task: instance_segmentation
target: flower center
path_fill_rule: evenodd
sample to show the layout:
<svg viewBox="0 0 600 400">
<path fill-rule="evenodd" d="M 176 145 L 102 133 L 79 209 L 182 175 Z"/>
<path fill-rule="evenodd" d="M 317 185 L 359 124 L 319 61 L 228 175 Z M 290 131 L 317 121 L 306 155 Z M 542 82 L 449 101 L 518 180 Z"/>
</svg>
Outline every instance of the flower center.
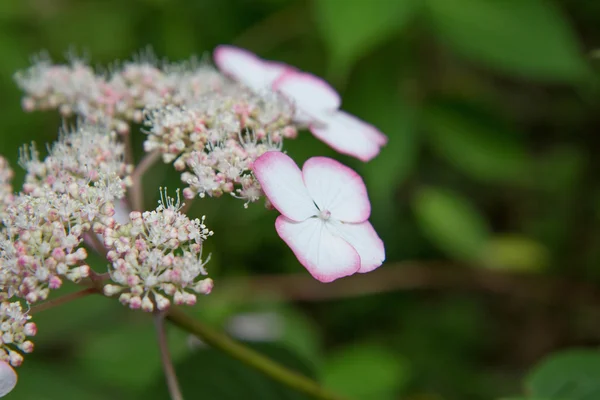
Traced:
<svg viewBox="0 0 600 400">
<path fill-rule="evenodd" d="M 320 219 L 326 221 L 330 218 L 331 214 L 331 212 L 327 210 L 322 210 L 324 211 L 320 211 L 319 215 L 318 215 Z"/>
</svg>

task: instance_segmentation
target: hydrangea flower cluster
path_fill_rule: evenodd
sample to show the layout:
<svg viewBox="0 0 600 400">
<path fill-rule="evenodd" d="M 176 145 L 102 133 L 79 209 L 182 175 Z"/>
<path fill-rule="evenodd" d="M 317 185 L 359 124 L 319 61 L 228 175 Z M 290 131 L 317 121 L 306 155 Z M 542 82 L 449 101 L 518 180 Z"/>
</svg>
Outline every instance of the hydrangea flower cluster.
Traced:
<svg viewBox="0 0 600 400">
<path fill-rule="evenodd" d="M 59 288 L 66 279 L 77 283 L 90 275 L 91 269 L 86 263 L 88 252 L 82 247 L 85 237 L 95 232 L 101 234 L 114 225 L 115 203 L 124 197 L 126 187 L 130 182 L 129 174 L 132 168 L 124 163 L 124 148 L 106 127 L 82 123 L 75 130 L 62 132 L 59 139 L 49 150 L 48 156 L 41 160 L 34 146 L 22 151 L 21 164 L 27 171 L 24 185 L 21 193 L 13 194 L 10 182 L 12 172 L 4 158 L 0 163 L 0 223 L 0 302 L 0 333 L 3 345 L 0 355 L 0 361 L 6 361 L 16 367 L 23 361 L 16 348 L 26 353 L 33 350 L 33 344 L 24 337 L 35 335 L 35 325 L 26 322 L 29 318 L 27 313 L 23 313 L 19 301 L 13 301 L 14 296 L 32 304 L 47 299 L 51 290 Z M 1 364 L 0 372 L 11 378 L 10 371 Z"/>
<path fill-rule="evenodd" d="M 4 302 L 0 303 L 0 325 L 2 334 L 0 348 L 0 361 L 8 363 L 15 367 L 20 366 L 23 361 L 23 356 L 19 353 L 31 353 L 34 347 L 33 343 L 26 338 L 35 336 L 37 332 L 37 328 L 35 323 L 29 322 L 31 318 L 28 314 L 23 312 L 21 304 L 18 302 Z"/>
<path fill-rule="evenodd" d="M 219 71 L 206 63 L 191 61 L 177 64 L 159 63 L 151 56 L 124 63 L 105 73 L 98 73 L 81 60 L 73 59 L 69 65 L 55 65 L 45 56 L 14 77 L 24 92 L 23 107 L 26 111 L 57 109 L 63 117 L 76 116 L 80 122 L 75 130 L 65 130 L 43 160 L 33 145 L 22 150 L 20 162 L 27 172 L 21 193 L 13 194 L 11 183 L 13 173 L 5 159 L 0 157 L 0 361 L 0 398 L 17 384 L 13 367 L 22 364 L 22 354 L 34 350 L 28 338 L 37 332 L 20 305 L 44 300 L 66 280 L 91 284 L 93 292 L 99 290 L 98 282 L 110 281 L 101 288 L 105 296 L 116 296 L 127 307 L 148 312 L 165 311 L 172 305 L 195 305 L 198 294 L 209 294 L 214 286 L 205 268 L 209 258 L 202 258 L 203 243 L 213 232 L 206 227 L 204 217 L 193 219 L 183 214 L 179 190 L 176 201 L 163 192 L 158 207 L 151 211 L 141 210 L 141 176 L 158 157 L 181 173 L 184 199 L 229 194 L 245 201 L 245 206 L 262 198 L 281 212 L 274 227 L 312 276 L 323 282 L 379 268 L 386 256 L 383 243 L 369 222 L 370 204 L 363 181 L 354 171 L 332 159 L 317 157 L 308 160 L 301 171 L 283 151 L 283 140 L 296 138 L 298 129 L 304 127 L 339 152 L 367 161 L 376 156 L 388 138 L 373 126 L 341 110 L 341 97 L 323 80 L 285 64 L 264 60 L 244 50 L 222 45 L 213 54 Z M 135 172 L 131 164 L 131 124 L 143 124 L 145 158 Z M 99 275 L 87 265 L 87 247 L 104 255 L 110 264 L 108 274 Z M 126 191 L 133 186 L 130 203 L 125 198 Z"/>
<path fill-rule="evenodd" d="M 125 149 L 123 144 L 117 140 L 115 132 L 102 125 L 87 123 L 80 123 L 75 130 L 60 132 L 58 140 L 51 149 L 50 153 L 42 162 L 34 145 L 22 149 L 20 163 L 27 172 L 22 192 L 38 197 L 48 192 L 61 193 L 76 192 L 75 188 L 79 188 L 93 186 L 103 180 L 103 184 L 98 185 L 106 187 L 118 182 L 121 187 L 120 193 L 109 197 L 122 199 L 125 189 L 132 184 L 130 176 L 134 167 L 125 163 Z"/>
<path fill-rule="evenodd" d="M 87 256 L 86 250 L 80 247 L 84 232 L 91 228 L 91 224 L 80 211 L 82 204 L 74 200 L 67 194 L 60 195 L 51 192 L 39 198 L 24 194 L 19 195 L 9 207 L 7 215 L 3 220 L 4 228 L 0 232 L 0 284 L 2 288 L 0 296 L 6 299 L 16 296 L 26 299 L 30 304 L 47 298 L 50 290 L 59 288 L 62 284 L 62 279 L 66 278 L 72 281 L 77 281 L 88 276 L 90 269 L 85 263 Z"/>
<path fill-rule="evenodd" d="M 104 243 L 109 249 L 107 259 L 113 264 L 109 274 L 114 283 L 104 286 L 104 293 L 109 296 L 120 293 L 119 301 L 133 309 L 141 309 L 148 312 L 167 309 L 173 303 L 177 305 L 192 305 L 196 303 L 196 294 L 210 294 L 214 282 L 209 278 L 203 278 L 207 273 L 204 267 L 208 260 L 202 261 L 202 242 L 214 233 L 204 225 L 204 219 L 190 219 L 180 212 L 180 201 L 167 197 L 165 193 L 156 210 L 141 213 L 135 211 L 130 214 L 130 223 L 119 225 L 105 233 Z"/>
<path fill-rule="evenodd" d="M 236 84 L 230 84 L 226 89 L 197 100 L 195 104 L 184 106 L 169 105 L 165 107 L 148 109 L 146 122 L 148 138 L 144 144 L 146 151 L 160 151 L 164 162 L 172 162 L 176 169 L 183 172 L 181 178 L 187 186 L 183 193 L 185 198 L 190 199 L 196 196 L 204 197 L 206 195 L 217 197 L 225 193 L 230 193 L 249 202 L 259 200 L 260 190 L 250 171 L 251 163 L 264 152 L 272 150 L 281 150 L 283 138 L 294 138 L 298 132 L 291 122 L 294 107 L 275 93 L 268 93 L 257 95 Z"/>
<path fill-rule="evenodd" d="M 26 111 L 58 109 L 63 117 L 77 115 L 91 122 L 104 122 L 124 135 L 129 132 L 131 123 L 141 123 L 143 118 L 142 108 L 155 103 L 161 103 L 166 100 L 174 104 L 184 104 L 187 99 L 218 88 L 223 82 L 223 78 L 210 66 L 192 60 L 179 64 L 159 64 L 152 54 L 141 55 L 137 61 L 126 62 L 109 73 L 97 73 L 83 60 L 73 57 L 70 65 L 54 65 L 47 55 L 41 54 L 30 68 L 15 74 L 15 81 L 25 93 L 22 103 Z"/>
</svg>

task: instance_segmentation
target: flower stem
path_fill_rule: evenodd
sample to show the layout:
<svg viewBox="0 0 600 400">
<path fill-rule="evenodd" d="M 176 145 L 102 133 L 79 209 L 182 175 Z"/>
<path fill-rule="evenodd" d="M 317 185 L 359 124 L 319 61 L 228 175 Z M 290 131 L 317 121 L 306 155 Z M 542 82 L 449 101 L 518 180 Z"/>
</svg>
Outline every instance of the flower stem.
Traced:
<svg viewBox="0 0 600 400">
<path fill-rule="evenodd" d="M 171 308 L 166 316 L 166 318 L 179 327 L 193 334 L 209 345 L 219 350 L 257 370 L 268 376 L 272 379 L 301 392 L 322 400 L 342 400 L 342 397 L 330 392 L 323 388 L 316 382 L 287 368 L 217 331 L 188 316 L 182 311 L 175 308 Z"/>
<path fill-rule="evenodd" d="M 30 311 L 31 314 L 35 314 L 45 310 L 59 306 L 80 298 L 85 297 L 92 294 L 101 293 L 101 290 L 95 287 L 91 287 L 79 291 L 73 292 L 51 300 L 46 301 L 37 305 L 33 306 Z"/>
<path fill-rule="evenodd" d="M 159 151 L 155 151 L 145 155 L 144 157 L 137 166 L 131 176 L 133 182 L 130 191 L 130 201 L 132 209 L 136 211 L 144 211 L 143 198 L 143 176 L 148 169 L 159 159 L 160 155 Z"/>
<path fill-rule="evenodd" d="M 183 398 L 177 379 L 175 370 L 171 358 L 166 337 L 165 320 L 164 322 L 165 316 L 163 312 L 155 312 L 154 316 L 154 320 L 157 333 L 158 342 L 160 350 L 161 360 L 171 400 L 183 400 Z"/>
</svg>

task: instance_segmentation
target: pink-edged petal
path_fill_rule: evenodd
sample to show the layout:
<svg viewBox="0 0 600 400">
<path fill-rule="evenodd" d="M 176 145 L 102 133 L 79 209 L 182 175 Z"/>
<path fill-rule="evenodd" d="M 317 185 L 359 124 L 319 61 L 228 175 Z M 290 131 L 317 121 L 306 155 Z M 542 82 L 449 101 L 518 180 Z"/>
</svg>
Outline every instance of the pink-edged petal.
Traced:
<svg viewBox="0 0 600 400">
<path fill-rule="evenodd" d="M 270 151 L 265 153 L 255 160 L 253 167 L 253 171 L 268 199 L 279 212 L 294 221 L 302 221 L 319 213 L 305 186 L 300 169 L 290 157 L 278 151 Z"/>
<path fill-rule="evenodd" d="M 273 83 L 287 68 L 282 64 L 264 61 L 254 54 L 246 50 L 231 46 L 225 45 L 221 45 L 216 48 L 214 52 L 214 59 L 216 64 L 220 70 L 234 79 L 255 91 L 259 91 L 265 89 L 270 89 Z"/>
<path fill-rule="evenodd" d="M 341 104 L 341 99 L 339 95 L 327 82 L 320 78 L 310 74 L 296 71 L 287 71 L 274 82 L 273 87 L 294 102 L 304 119 L 306 114 L 315 119 L 325 112 L 332 112 L 338 109 Z"/>
<path fill-rule="evenodd" d="M 331 214 L 331 218 L 342 221 L 357 223 L 365 221 L 370 217 L 371 207 L 366 188 L 363 180 L 355 171 L 335 160 L 325 157 L 312 157 L 303 164 L 302 174 L 308 192 L 321 212 L 328 210 Z"/>
<path fill-rule="evenodd" d="M 17 383 L 18 378 L 16 373 L 12 367 L 7 363 L 2 361 L 0 364 L 0 397 L 3 397 L 13 390 Z"/>
<path fill-rule="evenodd" d="M 309 128 L 314 135 L 340 153 L 350 155 L 359 159 L 365 162 L 369 161 L 379 154 L 382 138 L 376 137 L 373 131 L 369 129 L 365 129 L 364 123 L 348 114 L 340 112 L 329 115 L 326 120 L 321 119 L 322 123 L 311 124 Z"/>
<path fill-rule="evenodd" d="M 322 282 L 330 282 L 336 279 L 356 273 L 360 268 L 360 257 L 353 247 L 346 241 L 332 232 L 328 223 L 319 218 L 311 218 L 301 222 L 294 222 L 283 216 L 279 216 L 276 221 L 276 229 L 279 235 L 292 250 L 302 265 L 310 272 L 313 277 Z"/>
<path fill-rule="evenodd" d="M 358 224 L 348 223 L 338 223 L 334 225 L 339 235 L 351 245 L 359 254 L 361 262 L 361 266 L 358 272 L 362 273 L 369 272 L 381 266 L 385 259 L 385 251 L 384 244 L 374 229 L 370 222 L 366 221 Z"/>
<path fill-rule="evenodd" d="M 381 147 L 386 145 L 388 141 L 388 137 L 378 129 L 374 126 L 362 120 L 351 114 L 347 113 L 343 111 L 338 111 L 346 121 L 352 125 L 356 125 L 360 127 L 371 139 Z"/>
<path fill-rule="evenodd" d="M 268 83 L 269 88 L 271 88 L 276 80 L 281 77 L 284 73 L 296 71 L 296 68 L 284 63 L 273 61 L 263 61 L 264 65 L 264 78 Z"/>
</svg>

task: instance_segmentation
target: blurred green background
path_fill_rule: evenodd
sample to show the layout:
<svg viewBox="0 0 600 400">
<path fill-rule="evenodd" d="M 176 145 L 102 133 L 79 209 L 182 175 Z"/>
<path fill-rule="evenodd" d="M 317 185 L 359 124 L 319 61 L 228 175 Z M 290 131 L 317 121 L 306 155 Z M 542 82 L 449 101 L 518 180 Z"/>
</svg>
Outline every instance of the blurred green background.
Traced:
<svg viewBox="0 0 600 400">
<path fill-rule="evenodd" d="M 600 197 L 599 159 L 600 96 L 596 66 L 600 41 L 600 2 L 593 0 L 98 0 L 0 0 L 0 148 L 17 170 L 16 189 L 24 175 L 16 163 L 18 149 L 24 142 L 52 143 L 61 122 L 56 112 L 24 114 L 12 73 L 29 65 L 29 57 L 43 49 L 61 64 L 69 50 L 89 56 L 92 65 L 108 66 L 150 45 L 158 56 L 176 60 L 207 54 L 220 43 L 242 46 L 268 59 L 280 60 L 326 78 L 342 93 L 344 109 L 378 126 L 391 139 L 378 158 L 367 164 L 337 154 L 306 132 L 285 147 L 299 164 L 312 155 L 332 156 L 357 169 L 365 178 L 373 205 L 372 222 L 386 244 L 387 261 L 377 272 L 327 285 L 313 282 L 272 228 L 276 214 L 257 204 L 245 211 L 241 202 L 230 198 L 198 200 L 190 213 L 204 215 L 215 234 L 206 244 L 213 257 L 208 267 L 216 289 L 192 309 L 198 317 L 252 341 L 266 354 L 323 382 L 327 387 L 357 399 L 452 400 L 527 399 L 600 400 L 600 360 L 595 348 L 600 342 Z M 35 351 L 19 369 L 20 383 L 8 399 L 167 399 L 151 319 L 103 298 L 88 298 L 36 316 L 39 328 Z M 304 399 L 220 354 L 204 348 L 173 328 L 168 335 L 186 399 Z M 146 189 L 148 207 L 155 205 L 159 186 L 179 187 L 178 174 L 162 164 L 151 170 Z M 265 274 L 293 274 L 284 282 Z M 141 157 L 142 133 L 134 138 Z"/>
</svg>

